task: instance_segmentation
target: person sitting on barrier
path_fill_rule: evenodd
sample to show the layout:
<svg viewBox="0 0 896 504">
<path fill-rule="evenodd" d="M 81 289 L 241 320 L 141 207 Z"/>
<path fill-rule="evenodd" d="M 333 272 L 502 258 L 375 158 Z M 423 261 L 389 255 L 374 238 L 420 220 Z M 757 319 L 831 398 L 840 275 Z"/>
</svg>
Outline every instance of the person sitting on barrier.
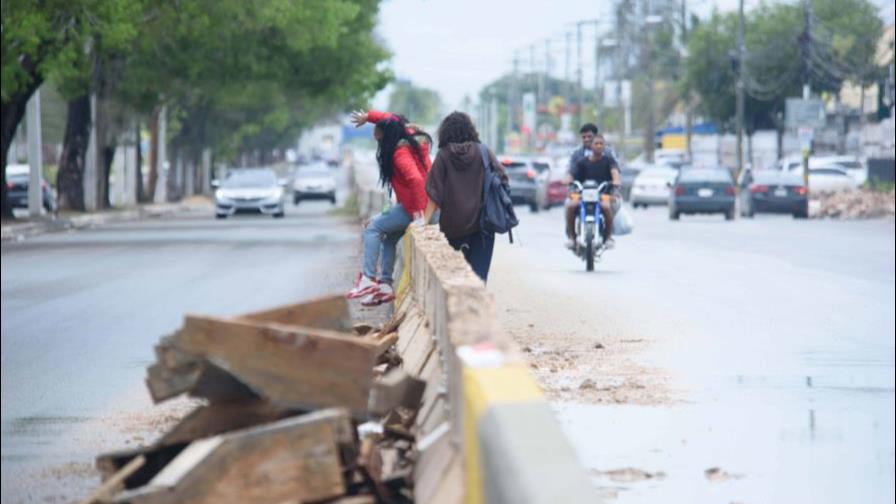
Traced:
<svg viewBox="0 0 896 504">
<path fill-rule="evenodd" d="M 487 281 L 494 245 L 494 234 L 481 232 L 480 221 L 483 193 L 483 178 L 485 171 L 478 133 L 470 117 L 463 112 L 452 112 L 442 122 L 437 132 L 439 150 L 426 181 L 426 191 L 429 198 L 424 218 L 427 222 L 436 211 L 440 212 L 438 219 L 440 229 L 454 249 L 461 251 L 473 270 L 483 281 Z M 491 166 L 506 180 L 505 168 L 488 149 Z"/>
<path fill-rule="evenodd" d="M 375 123 L 374 136 L 377 142 L 377 160 L 379 167 L 379 181 L 383 187 L 388 187 L 390 194 L 394 191 L 397 203 L 370 220 L 363 233 L 363 269 L 346 297 L 350 299 L 362 298 L 362 305 L 371 306 L 393 301 L 396 297 L 392 285 L 397 243 L 409 225 L 415 220 L 422 219 L 427 200 L 424 184 L 431 165 L 429 154 L 432 141 L 431 136 L 417 126 L 409 124 L 406 118 L 392 113 L 371 110 L 352 113 L 352 122 L 358 127 L 368 123 Z M 380 274 L 377 278 L 377 262 L 381 262 Z"/>
</svg>

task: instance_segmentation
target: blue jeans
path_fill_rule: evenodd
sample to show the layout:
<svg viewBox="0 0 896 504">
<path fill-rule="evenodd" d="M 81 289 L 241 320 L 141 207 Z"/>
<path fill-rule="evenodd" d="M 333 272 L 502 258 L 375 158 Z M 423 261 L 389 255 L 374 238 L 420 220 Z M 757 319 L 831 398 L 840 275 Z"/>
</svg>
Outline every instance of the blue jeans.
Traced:
<svg viewBox="0 0 896 504">
<path fill-rule="evenodd" d="M 494 234 L 489 234 L 477 232 L 470 235 L 448 240 L 449 244 L 456 250 L 460 250 L 476 275 L 486 283 L 492 258 L 495 238 Z"/>
<path fill-rule="evenodd" d="M 370 278 L 377 278 L 377 262 L 381 259 L 381 273 L 378 281 L 392 283 L 395 263 L 397 242 L 401 239 L 406 229 L 411 224 L 412 219 L 400 204 L 395 204 L 387 211 L 372 218 L 363 233 L 364 251 L 363 273 Z"/>
</svg>

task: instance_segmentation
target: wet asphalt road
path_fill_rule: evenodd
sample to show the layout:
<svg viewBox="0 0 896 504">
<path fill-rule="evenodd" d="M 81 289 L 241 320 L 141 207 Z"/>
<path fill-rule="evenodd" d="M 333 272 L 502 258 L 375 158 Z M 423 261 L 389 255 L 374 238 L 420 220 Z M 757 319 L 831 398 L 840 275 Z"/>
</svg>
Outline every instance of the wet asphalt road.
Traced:
<svg viewBox="0 0 896 504">
<path fill-rule="evenodd" d="M 513 246 L 499 239 L 489 287 L 501 305 L 502 283 L 525 291 L 532 299 L 555 300 L 579 308 L 583 339 L 608 328 L 650 341 L 649 350 L 638 360 L 667 374 L 669 386 L 674 392 L 671 405 L 588 405 L 565 402 L 555 404 L 555 410 L 578 453 L 604 495 L 616 502 L 683 502 L 882 503 L 894 500 L 894 250 L 894 221 L 799 221 L 786 216 L 761 216 L 726 223 L 721 216 L 684 216 L 680 222 L 669 222 L 665 208 L 634 211 L 636 233 L 618 239 L 617 249 L 607 253 L 592 274 L 584 273 L 584 263 L 563 248 L 561 208 L 533 215 L 521 208 L 522 223 Z M 635 468 L 654 475 L 649 478 L 607 478 L 606 471 Z M 523 321 L 541 328 L 538 310 L 528 310 Z M 708 478 L 706 470 L 718 467 L 729 477 Z M 512 284 L 501 278 L 511 275 L 518 277 Z"/>
<path fill-rule="evenodd" d="M 295 208 L 289 205 L 285 219 L 256 216 L 241 216 L 216 221 L 210 212 L 160 220 L 148 220 L 68 233 L 53 233 L 2 246 L 2 502 L 54 500 L 66 491 L 49 487 L 81 483 L 69 472 L 87 473 L 96 448 L 71 437 L 84 425 L 120 409 L 149 410 L 149 398 L 142 384 L 146 366 L 153 358 L 153 347 L 159 337 L 177 328 L 186 312 L 226 316 L 346 290 L 358 267 L 359 234 L 356 220 L 329 216 L 330 203 L 307 202 Z M 80 489 L 68 493 L 68 498 L 77 497 Z"/>
</svg>

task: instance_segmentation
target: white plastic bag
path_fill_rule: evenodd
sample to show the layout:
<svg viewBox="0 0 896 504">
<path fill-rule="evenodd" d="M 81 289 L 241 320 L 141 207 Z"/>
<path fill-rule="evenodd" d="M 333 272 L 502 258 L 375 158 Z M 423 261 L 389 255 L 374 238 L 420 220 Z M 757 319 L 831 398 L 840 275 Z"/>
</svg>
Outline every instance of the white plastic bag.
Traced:
<svg viewBox="0 0 896 504">
<path fill-rule="evenodd" d="M 633 223 L 632 218 L 627 209 L 623 207 L 613 216 L 613 235 L 623 236 L 629 234 L 633 231 Z"/>
</svg>

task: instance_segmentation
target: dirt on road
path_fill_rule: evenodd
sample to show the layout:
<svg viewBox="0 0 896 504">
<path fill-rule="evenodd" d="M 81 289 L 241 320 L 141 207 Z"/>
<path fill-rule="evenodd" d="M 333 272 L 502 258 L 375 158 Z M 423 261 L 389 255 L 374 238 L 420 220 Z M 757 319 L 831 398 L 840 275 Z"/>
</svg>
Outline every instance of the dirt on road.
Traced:
<svg viewBox="0 0 896 504">
<path fill-rule="evenodd" d="M 619 321 L 626 316 L 606 305 L 602 308 L 597 294 L 585 297 L 548 286 L 532 278 L 511 273 L 524 270 L 524 264 L 515 265 L 520 255 L 512 251 L 502 257 L 502 263 L 494 266 L 498 271 L 491 278 L 489 288 L 497 298 L 502 325 L 522 347 L 527 356 L 533 375 L 551 400 L 590 403 L 658 405 L 675 403 L 680 399 L 670 388 L 669 376 L 661 369 L 650 365 L 642 358 L 652 341 L 650 336 L 632 331 Z"/>
</svg>

